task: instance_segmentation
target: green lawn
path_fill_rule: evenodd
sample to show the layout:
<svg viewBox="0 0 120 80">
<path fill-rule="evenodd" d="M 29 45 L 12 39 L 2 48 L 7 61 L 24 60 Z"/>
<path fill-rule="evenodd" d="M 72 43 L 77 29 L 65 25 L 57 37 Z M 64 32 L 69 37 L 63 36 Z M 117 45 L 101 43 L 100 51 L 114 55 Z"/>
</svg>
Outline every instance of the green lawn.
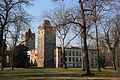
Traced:
<svg viewBox="0 0 120 80">
<path fill-rule="evenodd" d="M 0 71 L 0 80 L 75 80 L 90 79 L 94 80 L 99 79 L 120 79 L 120 71 L 116 71 L 108 69 L 103 69 L 102 72 L 97 72 L 97 69 L 91 69 L 92 73 L 96 74 L 94 75 L 96 76 L 84 77 L 80 75 L 85 73 L 83 72 L 85 71 L 83 71 L 79 68 L 75 68 L 63 69 L 59 68 L 59 69 L 52 68 L 46 69 L 29 69 L 19 68 L 15 68 L 13 72 L 10 68 L 5 68 L 4 71 Z"/>
</svg>

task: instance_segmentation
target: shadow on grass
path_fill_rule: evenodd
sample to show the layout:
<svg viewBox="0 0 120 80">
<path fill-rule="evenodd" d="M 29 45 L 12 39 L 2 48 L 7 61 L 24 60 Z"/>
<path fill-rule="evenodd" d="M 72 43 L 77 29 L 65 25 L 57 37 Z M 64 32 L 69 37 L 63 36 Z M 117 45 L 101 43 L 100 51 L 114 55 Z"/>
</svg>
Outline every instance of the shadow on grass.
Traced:
<svg viewBox="0 0 120 80">
<path fill-rule="evenodd" d="M 42 79 L 26 79 L 29 80 L 76 80 L 74 79 L 49 79 L 46 78 Z"/>
<path fill-rule="evenodd" d="M 88 80 L 88 79 L 84 79 L 83 75 L 82 74 L 57 74 L 57 73 L 56 74 L 29 74 L 29 75 L 21 74 L 21 75 L 18 75 L 16 74 L 16 75 L 6 76 L 6 77 L 5 76 L 0 76 L 0 77 L 2 77 L 2 78 L 5 77 L 5 78 L 16 78 L 16 79 L 22 79 L 22 78 L 25 78 L 25 80 Z M 111 80 L 111 79 L 90 79 L 90 80 Z M 62 77 L 69 77 L 69 78 L 73 78 L 73 79 L 64 79 L 65 78 L 61 79 Z M 79 79 L 79 77 L 83 78 L 83 79 Z M 76 79 L 76 77 L 78 77 L 78 79 Z M 89 76 L 89 77 L 92 77 L 92 76 Z M 37 78 L 37 79 L 34 78 Z M 93 76 L 93 77 L 95 77 Z M 87 77 L 87 76 L 86 76 Z M 60 77 L 61 77 L 61 78 Z M 26 79 L 27 78 L 27 79 Z M 38 79 L 39 78 L 39 79 Z M 75 78 L 75 79 L 74 79 Z"/>
<path fill-rule="evenodd" d="M 13 75 L 10 77 L 81 77 L 81 74 L 33 74 L 31 75 Z"/>
<path fill-rule="evenodd" d="M 43 78 L 45 79 L 26 79 L 29 80 L 113 80 L 111 79 L 56 79 L 50 78 L 52 79 L 48 78 Z"/>
<path fill-rule="evenodd" d="M 87 79 L 48 79 L 44 78 L 46 79 L 26 79 L 29 80 L 89 80 Z M 113 80 L 111 79 L 89 79 L 92 80 Z"/>
</svg>

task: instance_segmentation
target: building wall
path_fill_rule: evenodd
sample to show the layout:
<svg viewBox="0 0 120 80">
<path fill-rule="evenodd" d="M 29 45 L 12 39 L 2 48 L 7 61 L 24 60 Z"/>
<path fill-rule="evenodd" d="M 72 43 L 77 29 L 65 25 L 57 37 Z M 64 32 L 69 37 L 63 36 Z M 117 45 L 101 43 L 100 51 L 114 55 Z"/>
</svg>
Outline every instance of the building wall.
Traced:
<svg viewBox="0 0 120 80">
<path fill-rule="evenodd" d="M 82 54 L 83 55 L 81 52 L 80 48 L 66 48 L 65 51 L 66 61 L 68 69 L 69 68 L 73 68 L 82 67 L 83 63 L 82 59 L 83 60 Z M 90 67 L 97 67 L 97 56 L 95 55 L 97 55 L 95 50 L 89 49 L 88 51 L 89 57 L 89 61 Z M 61 67 L 62 63 L 62 58 L 61 49 L 60 48 L 56 48 L 56 51 L 55 55 L 56 59 L 55 64 L 56 62 L 56 68 L 57 68 Z"/>
<path fill-rule="evenodd" d="M 27 29 L 24 34 L 21 35 L 21 43 L 29 48 L 29 50 L 31 50 L 35 49 L 35 33 L 32 33 L 30 29 Z"/>
<path fill-rule="evenodd" d="M 43 25 L 38 28 L 38 52 L 39 62 L 39 66 L 37 67 L 54 67 L 54 50 L 56 46 L 56 36 L 54 28 L 53 28 L 48 20 L 45 20 L 43 24 Z"/>
<path fill-rule="evenodd" d="M 27 54 L 29 57 L 29 61 L 31 64 L 36 64 L 37 63 L 37 57 L 38 59 L 37 54 L 37 50 L 31 50 L 26 52 L 29 54 Z M 35 62 L 36 62 L 36 63 L 35 63 Z"/>
<path fill-rule="evenodd" d="M 44 29 L 40 30 L 42 29 L 38 29 L 38 67 L 44 67 Z"/>
</svg>

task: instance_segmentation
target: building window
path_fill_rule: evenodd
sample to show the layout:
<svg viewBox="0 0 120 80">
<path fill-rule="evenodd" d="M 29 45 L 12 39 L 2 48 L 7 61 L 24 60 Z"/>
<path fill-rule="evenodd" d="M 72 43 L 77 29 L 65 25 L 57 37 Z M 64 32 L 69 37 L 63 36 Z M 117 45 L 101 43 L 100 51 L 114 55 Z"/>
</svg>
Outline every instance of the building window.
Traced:
<svg viewBox="0 0 120 80">
<path fill-rule="evenodd" d="M 65 61 L 69 62 L 69 58 L 65 58 L 68 60 Z"/>
<path fill-rule="evenodd" d="M 91 58 L 91 62 L 93 62 L 93 58 Z"/>
<path fill-rule="evenodd" d="M 81 58 L 79 58 L 80 63 L 81 62 Z"/>
<path fill-rule="evenodd" d="M 81 53 L 82 52 L 79 52 L 79 56 L 82 56 Z"/>
<path fill-rule="evenodd" d="M 71 58 L 69 58 L 69 62 L 71 62 Z"/>
<path fill-rule="evenodd" d="M 76 56 L 78 56 L 78 51 L 76 51 Z"/>
<path fill-rule="evenodd" d="M 76 58 L 77 63 L 78 62 L 78 58 Z"/>
<path fill-rule="evenodd" d="M 73 56 L 75 56 L 75 52 L 73 50 Z"/>
<path fill-rule="evenodd" d="M 73 67 L 75 67 L 75 64 L 73 64 Z"/>
<path fill-rule="evenodd" d="M 73 61 L 75 61 L 75 58 L 73 58 Z"/>
<path fill-rule="evenodd" d="M 69 51 L 69 56 L 71 56 L 71 51 Z"/>
<path fill-rule="evenodd" d="M 38 56 L 38 54 L 35 54 L 35 56 Z"/>
<path fill-rule="evenodd" d="M 65 51 L 65 56 L 67 56 L 67 51 Z"/>
</svg>

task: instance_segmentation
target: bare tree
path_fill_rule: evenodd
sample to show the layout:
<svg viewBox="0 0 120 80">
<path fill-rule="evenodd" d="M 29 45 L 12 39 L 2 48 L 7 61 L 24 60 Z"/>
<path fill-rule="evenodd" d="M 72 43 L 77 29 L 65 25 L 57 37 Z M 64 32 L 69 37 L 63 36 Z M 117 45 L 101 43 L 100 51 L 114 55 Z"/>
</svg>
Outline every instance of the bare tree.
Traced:
<svg viewBox="0 0 120 80">
<path fill-rule="evenodd" d="M 18 20 L 20 20 L 20 14 L 24 14 L 25 11 L 23 7 L 25 5 L 29 5 L 29 2 L 31 1 L 25 0 L 1 0 L 0 3 L 0 44 L 2 44 L 3 40 L 4 29 L 5 31 L 6 27 L 11 27 L 12 25 L 12 23 L 14 23 Z M 0 55 L 4 54 L 2 53 L 2 49 L 3 45 L 1 45 L 0 46 Z M 9 29 L 11 28 L 7 28 Z"/>
<path fill-rule="evenodd" d="M 80 10 L 79 14 L 81 21 L 82 22 L 76 22 L 76 18 L 78 18 L 78 16 L 76 17 L 74 17 L 73 13 L 72 16 L 72 20 L 70 19 L 71 20 L 67 20 L 67 22 L 63 24 L 67 24 L 71 23 L 79 25 L 82 29 L 83 41 L 83 45 L 84 43 L 83 48 L 83 49 L 85 57 L 84 59 L 85 63 L 85 75 L 91 75 L 90 69 L 89 66 L 88 51 L 87 44 L 87 27 L 88 27 L 86 23 L 86 15 L 85 14 L 86 10 L 83 8 L 85 8 L 84 1 L 80 0 L 78 0 L 79 5 L 80 7 L 79 8 Z M 86 1 L 85 0 L 85 2 L 86 2 Z M 88 11 L 88 10 L 87 9 L 87 11 Z"/>
<path fill-rule="evenodd" d="M 79 0 L 80 9 L 81 13 L 81 15 L 80 15 L 82 19 L 81 18 L 82 23 L 79 25 L 82 27 L 83 31 L 83 38 L 84 48 L 85 60 L 84 58 L 85 62 L 85 69 L 86 75 L 90 75 L 91 74 L 90 70 L 89 65 L 88 53 L 87 42 L 87 30 L 86 32 L 87 29 L 85 17 L 85 12 L 84 8 L 83 1 Z"/>
<path fill-rule="evenodd" d="M 15 52 L 15 47 L 19 44 L 20 40 L 20 36 L 22 31 L 24 31 L 26 27 L 29 27 L 30 22 L 31 18 L 27 15 L 29 14 L 21 14 L 21 18 L 14 23 L 13 24 L 11 27 L 12 29 L 13 30 L 9 29 L 10 31 L 9 30 L 10 34 L 11 35 L 8 35 L 9 38 L 11 42 L 12 43 L 8 42 L 10 45 L 9 45 L 11 48 L 12 53 L 11 58 L 11 66 L 13 71 L 14 65 L 14 52 L 15 54 L 14 50 Z"/>
<path fill-rule="evenodd" d="M 70 9 L 65 8 L 65 6 L 63 5 L 53 10 L 53 13 L 51 10 L 51 13 L 46 13 L 48 14 L 43 15 L 43 17 L 49 19 L 52 23 L 56 29 L 56 35 L 59 41 L 60 41 L 60 45 L 62 52 L 62 66 L 63 68 L 67 68 L 66 61 L 65 53 L 65 49 L 71 42 L 71 41 L 77 37 L 77 34 L 72 34 L 74 35 L 70 37 L 72 38 L 68 39 L 67 37 L 72 30 L 72 24 L 65 24 L 66 21 L 70 18 L 70 14 L 72 10 L 73 9 L 68 8 Z"/>
<path fill-rule="evenodd" d="M 99 34 L 98 29 L 100 22 L 100 21 L 102 18 L 102 14 L 104 10 L 103 9 L 105 6 L 102 5 L 106 2 L 104 1 L 99 1 L 101 0 L 95 1 L 97 0 L 92 0 L 92 2 L 90 2 L 92 12 L 94 27 L 95 25 L 95 33 L 96 37 L 95 38 L 91 37 L 96 40 L 96 48 L 97 52 L 98 64 L 98 71 L 101 71 L 100 67 L 101 69 L 100 62 L 100 57 L 99 44 Z"/>
<path fill-rule="evenodd" d="M 115 16 L 117 17 L 110 19 L 112 20 L 107 21 L 103 29 L 104 29 L 104 39 L 107 46 L 112 56 L 112 64 L 113 64 L 115 71 L 116 69 L 116 61 L 115 63 L 116 57 L 116 49 L 119 44 L 120 36 L 120 25 L 119 27 L 120 23 L 120 15 Z"/>
<path fill-rule="evenodd" d="M 78 3 L 79 3 L 79 9 L 80 9 L 79 17 L 81 18 L 81 22 L 76 22 L 76 19 L 75 18 L 72 21 L 68 21 L 66 24 L 68 24 L 68 23 L 73 23 L 79 25 L 82 29 L 83 32 L 82 34 L 83 34 L 83 43 L 84 43 L 84 54 L 85 54 L 85 72 L 86 72 L 86 75 L 90 75 L 92 73 L 90 72 L 90 68 L 89 67 L 88 51 L 87 51 L 87 28 L 89 27 L 87 25 L 86 15 L 93 15 L 92 13 L 94 12 L 96 12 L 96 9 L 94 9 L 98 5 L 100 6 L 97 8 L 97 9 L 101 9 L 99 7 L 104 6 L 104 5 L 109 4 L 110 5 L 109 7 L 107 6 L 108 9 L 110 7 L 111 8 L 111 5 L 114 5 L 114 3 L 119 3 L 119 1 L 118 0 L 112 1 L 112 0 L 105 0 L 106 3 L 103 4 L 102 5 L 99 5 L 99 2 L 103 1 L 103 0 L 98 0 L 96 1 L 96 0 L 93 2 L 93 0 L 78 0 Z M 97 45 L 99 49 L 99 45 L 98 45 L 98 34 L 97 34 L 98 33 L 98 29 L 97 26 L 96 26 L 96 37 L 97 37 L 96 43 L 97 42 Z M 98 4 L 95 4 L 95 6 L 94 5 L 90 5 L 90 3 L 94 2 L 93 3 L 95 3 L 98 2 Z M 96 25 L 96 20 L 95 19 L 98 19 L 94 15 L 95 25 Z M 61 0 L 53 0 L 53 1 L 61 1 Z M 102 8 L 105 10 L 105 7 Z M 99 50 L 98 50 L 98 54 L 99 54 Z M 100 67 L 98 69 L 100 71 Z M 63 2 L 64 0 L 62 0 Z M 99 62 L 99 60 L 98 61 Z M 93 7 L 92 7 L 93 6 Z M 92 7 L 92 8 L 91 7 Z M 97 15 L 96 15 L 97 16 Z M 91 16 L 92 17 L 92 16 Z M 99 56 L 98 56 L 99 57 Z"/>
</svg>

